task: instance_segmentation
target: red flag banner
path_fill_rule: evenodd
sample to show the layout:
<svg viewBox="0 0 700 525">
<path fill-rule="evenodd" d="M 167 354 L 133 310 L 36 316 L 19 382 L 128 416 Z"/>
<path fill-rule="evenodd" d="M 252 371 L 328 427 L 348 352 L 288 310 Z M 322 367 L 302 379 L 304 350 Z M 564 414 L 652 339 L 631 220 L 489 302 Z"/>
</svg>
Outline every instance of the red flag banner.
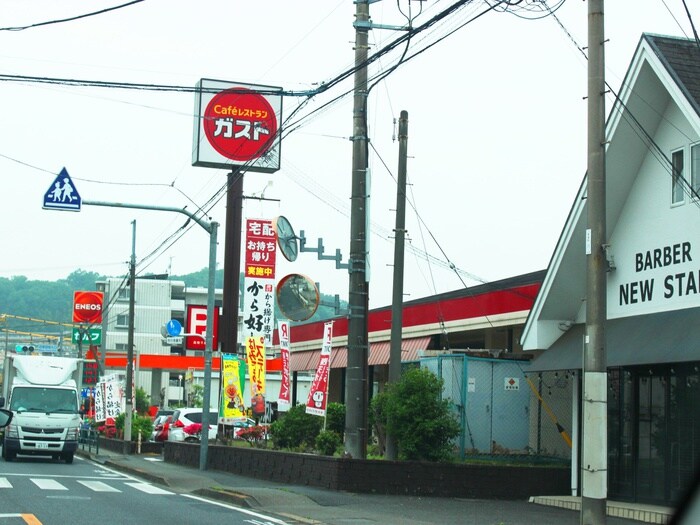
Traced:
<svg viewBox="0 0 700 525">
<path fill-rule="evenodd" d="M 306 406 L 306 413 L 322 416 L 325 416 L 327 403 L 329 374 L 330 370 L 330 362 L 332 342 L 332 322 L 328 322 L 324 324 L 324 330 L 323 345 L 321 351 L 319 364 L 310 390 Z"/>
<path fill-rule="evenodd" d="M 288 411 L 291 405 L 290 380 L 289 355 L 290 349 L 290 331 L 289 322 L 281 320 L 278 324 L 278 330 L 280 345 L 280 350 L 282 362 L 281 379 L 280 389 L 278 399 L 278 411 Z"/>
</svg>

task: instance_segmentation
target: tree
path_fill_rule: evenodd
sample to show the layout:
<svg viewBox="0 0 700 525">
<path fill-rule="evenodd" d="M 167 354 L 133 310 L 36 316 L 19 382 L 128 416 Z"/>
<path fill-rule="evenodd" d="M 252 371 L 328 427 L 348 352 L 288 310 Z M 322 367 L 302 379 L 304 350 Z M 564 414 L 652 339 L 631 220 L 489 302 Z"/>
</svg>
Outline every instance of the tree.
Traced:
<svg viewBox="0 0 700 525">
<path fill-rule="evenodd" d="M 399 459 L 410 460 L 446 461 L 452 458 L 452 440 L 459 435 L 460 430 L 458 422 L 451 415 L 448 401 L 441 398 L 443 381 L 426 368 L 411 368 L 405 372 L 397 383 L 389 384 L 384 393 L 373 406 L 373 416 L 377 424 L 384 425 L 386 430 L 397 440 Z"/>
<path fill-rule="evenodd" d="M 135 399 L 136 411 L 140 414 L 147 414 L 149 407 L 149 400 L 150 396 L 146 394 L 144 388 L 138 387 L 135 391 Z"/>
</svg>

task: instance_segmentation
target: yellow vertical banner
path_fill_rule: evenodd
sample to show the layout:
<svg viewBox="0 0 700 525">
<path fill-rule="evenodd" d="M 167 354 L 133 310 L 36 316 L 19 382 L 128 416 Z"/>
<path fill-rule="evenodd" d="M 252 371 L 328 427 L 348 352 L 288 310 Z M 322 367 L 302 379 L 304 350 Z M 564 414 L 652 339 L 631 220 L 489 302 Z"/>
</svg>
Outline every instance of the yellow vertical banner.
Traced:
<svg viewBox="0 0 700 525">
<path fill-rule="evenodd" d="M 261 416 L 265 414 L 265 375 L 266 371 L 265 352 L 265 336 L 261 335 L 247 338 L 246 344 L 247 364 L 249 373 L 251 396 L 251 406 L 253 414 L 257 416 Z"/>
<path fill-rule="evenodd" d="M 245 364 L 234 355 L 230 354 L 222 354 L 222 415 L 224 424 L 229 424 L 236 420 L 240 420 L 246 418 L 246 410 L 243 391 L 243 383 L 241 380 L 241 376 L 245 377 Z"/>
</svg>

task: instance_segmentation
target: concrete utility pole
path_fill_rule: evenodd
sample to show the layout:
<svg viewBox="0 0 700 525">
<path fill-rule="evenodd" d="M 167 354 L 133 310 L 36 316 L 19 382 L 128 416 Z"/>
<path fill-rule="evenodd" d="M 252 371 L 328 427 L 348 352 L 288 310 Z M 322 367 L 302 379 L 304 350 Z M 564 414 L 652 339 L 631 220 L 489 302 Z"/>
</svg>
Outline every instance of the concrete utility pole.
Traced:
<svg viewBox="0 0 700 525">
<path fill-rule="evenodd" d="M 388 383 L 395 383 L 399 381 L 401 374 L 401 354 L 402 332 L 404 263 L 406 189 L 408 122 L 408 111 L 401 111 L 399 123 L 399 158 L 397 188 L 394 262 L 391 336 Z M 387 432 L 386 439 L 386 459 L 393 460 L 397 459 L 398 453 L 396 441 L 392 435 Z"/>
<path fill-rule="evenodd" d="M 133 375 L 134 343 L 135 297 L 135 243 L 136 221 L 132 220 L 132 247 L 130 260 L 129 281 L 129 302 L 128 325 L 127 358 L 126 383 L 126 409 L 124 429 L 124 437 L 125 447 L 130 446 L 131 441 L 133 410 L 133 384 L 134 380 Z"/>
<path fill-rule="evenodd" d="M 607 279 L 606 234 L 605 97 L 604 54 L 604 0 L 588 0 L 588 128 L 587 195 L 588 228 L 586 234 L 587 278 L 586 303 L 586 329 L 584 345 L 583 384 L 583 445 L 581 466 L 582 490 L 581 525 L 600 525 L 606 522 L 607 478 L 607 386 L 605 325 L 607 317 L 606 290 Z"/>
<path fill-rule="evenodd" d="M 345 450 L 354 459 L 366 458 L 367 440 L 368 385 L 368 335 L 367 330 L 369 285 L 367 273 L 367 233 L 366 229 L 368 194 L 367 113 L 367 69 L 369 17 L 369 0 L 355 0 L 356 8 L 355 74 L 354 79 L 352 180 L 351 187 L 351 221 L 349 267 L 349 303 L 346 399 Z"/>
</svg>

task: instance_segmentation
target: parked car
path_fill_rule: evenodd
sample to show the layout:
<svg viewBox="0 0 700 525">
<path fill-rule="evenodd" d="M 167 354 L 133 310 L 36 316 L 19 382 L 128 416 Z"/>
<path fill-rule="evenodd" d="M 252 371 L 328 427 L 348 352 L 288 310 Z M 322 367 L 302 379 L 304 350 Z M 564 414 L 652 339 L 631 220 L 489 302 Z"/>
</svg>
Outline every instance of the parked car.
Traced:
<svg viewBox="0 0 700 525">
<path fill-rule="evenodd" d="M 154 422 L 158 417 L 171 415 L 174 413 L 175 409 L 165 408 L 159 408 L 156 413 L 154 417 Z"/>
<path fill-rule="evenodd" d="M 233 431 L 233 435 L 234 439 L 240 439 L 240 432 L 248 428 L 256 426 L 255 420 L 250 418 L 246 418 L 248 419 L 237 421 L 232 422 Z"/>
<path fill-rule="evenodd" d="M 154 421 L 153 430 L 151 436 L 151 441 L 163 441 L 167 440 L 167 436 L 170 423 L 172 419 L 172 415 L 162 415 L 156 417 Z"/>
<path fill-rule="evenodd" d="M 183 408 L 176 409 L 172 416 L 172 422 L 168 431 L 167 441 L 183 441 L 198 440 L 198 436 L 186 433 L 185 429 L 194 425 L 200 425 L 201 430 L 202 416 L 202 408 Z M 217 416 L 215 412 L 210 412 L 210 422 L 208 432 L 208 440 L 215 440 L 217 431 L 216 424 Z"/>
</svg>

